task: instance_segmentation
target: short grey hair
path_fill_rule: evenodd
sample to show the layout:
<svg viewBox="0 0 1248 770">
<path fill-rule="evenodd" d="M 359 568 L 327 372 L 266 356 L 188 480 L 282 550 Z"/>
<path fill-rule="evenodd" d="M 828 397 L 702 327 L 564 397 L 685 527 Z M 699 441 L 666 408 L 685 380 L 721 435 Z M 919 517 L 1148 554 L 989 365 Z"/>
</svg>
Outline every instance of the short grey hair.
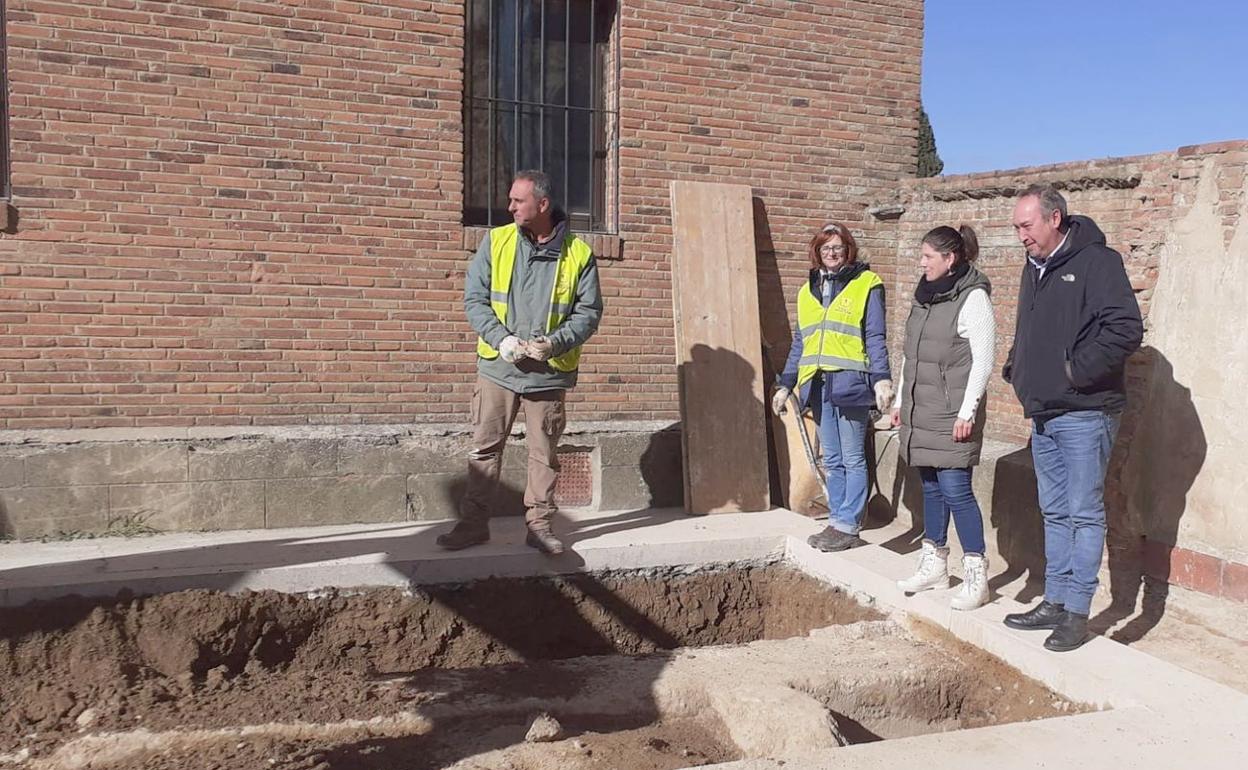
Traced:
<svg viewBox="0 0 1248 770">
<path fill-rule="evenodd" d="M 1045 183 L 1037 183 L 1029 186 L 1017 197 L 1021 199 L 1031 197 L 1036 197 L 1040 204 L 1042 215 L 1047 218 L 1051 216 L 1054 211 L 1060 212 L 1062 221 L 1066 220 L 1068 211 L 1066 199 L 1053 184 Z"/>
<path fill-rule="evenodd" d="M 525 180 L 532 183 L 534 195 L 539 199 L 543 198 L 552 199 L 552 186 L 550 178 L 546 173 L 538 170 L 522 170 L 516 174 L 513 181 Z"/>
</svg>

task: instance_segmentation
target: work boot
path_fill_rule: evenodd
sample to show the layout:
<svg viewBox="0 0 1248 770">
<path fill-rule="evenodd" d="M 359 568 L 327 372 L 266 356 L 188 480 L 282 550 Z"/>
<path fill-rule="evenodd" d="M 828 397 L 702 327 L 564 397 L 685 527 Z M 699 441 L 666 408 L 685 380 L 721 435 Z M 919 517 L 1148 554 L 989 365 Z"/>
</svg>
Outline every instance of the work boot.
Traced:
<svg viewBox="0 0 1248 770">
<path fill-rule="evenodd" d="M 964 573 L 963 582 L 959 591 L 951 600 L 952 609 L 965 611 L 977 609 L 985 604 L 989 597 L 989 590 L 987 580 L 987 574 L 988 562 L 985 556 L 977 554 L 964 554 L 963 559 L 963 567 Z"/>
<path fill-rule="evenodd" d="M 553 533 L 549 524 L 536 524 L 528 527 L 525 541 L 526 545 L 530 546 L 547 555 L 555 556 L 563 553 L 565 549 L 564 544 Z"/>
<path fill-rule="evenodd" d="M 932 589 L 949 589 L 948 561 L 949 551 L 947 547 L 938 546 L 930 540 L 923 539 L 917 571 L 909 578 L 897 581 L 897 586 L 908 595 Z"/>
<path fill-rule="evenodd" d="M 435 541 L 438 546 L 445 550 L 454 551 L 489 542 L 489 533 L 488 524 L 481 522 L 460 521 L 456 523 L 450 532 L 439 535 Z"/>
<path fill-rule="evenodd" d="M 822 552 L 837 552 L 864 545 L 863 541 L 856 535 L 842 532 L 828 525 L 823 531 L 809 537 L 807 541 L 808 545 Z"/>
<path fill-rule="evenodd" d="M 1080 647 L 1092 637 L 1087 628 L 1088 615 L 1067 611 L 1062 619 L 1053 631 L 1042 644 L 1047 650 L 1060 652 L 1071 651 Z"/>
<path fill-rule="evenodd" d="M 1023 613 L 1007 614 L 1003 621 L 1008 627 L 1020 630 L 1056 629 L 1067 613 L 1063 605 L 1044 600 L 1032 610 Z"/>
</svg>

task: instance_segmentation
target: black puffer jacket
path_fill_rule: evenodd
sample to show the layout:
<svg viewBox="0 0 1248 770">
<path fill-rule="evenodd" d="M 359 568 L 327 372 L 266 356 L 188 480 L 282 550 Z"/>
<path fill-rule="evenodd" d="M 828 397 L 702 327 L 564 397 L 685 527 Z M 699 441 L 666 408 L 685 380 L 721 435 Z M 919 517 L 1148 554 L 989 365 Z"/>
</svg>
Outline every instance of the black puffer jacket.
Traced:
<svg viewBox="0 0 1248 770">
<path fill-rule="evenodd" d="M 1020 286 L 1015 337 L 1003 371 L 1004 379 L 1012 384 L 1027 417 L 1046 418 L 1076 410 L 1121 411 L 1126 403 L 1124 372 L 1126 359 L 1141 345 L 1143 330 L 1140 312 L 1120 255 L 1106 246 L 1105 236 L 1089 217 L 1071 215 L 1066 243 L 1047 261 L 1043 274 L 1029 261 L 1024 266 Z"/>
</svg>

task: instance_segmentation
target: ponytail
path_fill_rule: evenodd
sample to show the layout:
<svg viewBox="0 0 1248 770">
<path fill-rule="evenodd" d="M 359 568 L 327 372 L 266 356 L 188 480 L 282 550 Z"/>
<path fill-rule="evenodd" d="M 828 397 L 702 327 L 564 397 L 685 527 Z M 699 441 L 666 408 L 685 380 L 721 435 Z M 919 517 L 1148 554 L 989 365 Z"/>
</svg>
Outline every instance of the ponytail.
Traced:
<svg viewBox="0 0 1248 770">
<path fill-rule="evenodd" d="M 973 229 L 968 225 L 963 224 L 956 230 L 948 226 L 940 226 L 929 231 L 923 238 L 921 242 L 931 247 L 942 254 L 953 254 L 955 258 L 955 264 L 963 262 L 970 263 L 974 262 L 979 254 L 979 248 L 978 239 Z"/>
<path fill-rule="evenodd" d="M 965 224 L 961 224 L 957 230 L 962 240 L 963 247 L 961 257 L 964 260 L 968 263 L 974 263 L 979 254 L 979 246 L 977 236 L 973 228 Z"/>
</svg>

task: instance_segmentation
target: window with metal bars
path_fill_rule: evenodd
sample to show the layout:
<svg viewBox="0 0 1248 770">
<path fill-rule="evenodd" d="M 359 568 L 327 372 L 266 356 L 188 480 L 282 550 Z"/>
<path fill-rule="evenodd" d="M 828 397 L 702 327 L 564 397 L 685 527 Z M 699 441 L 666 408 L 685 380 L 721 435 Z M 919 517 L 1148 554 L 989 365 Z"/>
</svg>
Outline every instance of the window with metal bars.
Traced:
<svg viewBox="0 0 1248 770">
<path fill-rule="evenodd" d="M 4 0 L 0 0 L 0 200 L 7 200 L 11 197 L 8 117 L 9 112 L 7 72 L 7 4 Z"/>
<path fill-rule="evenodd" d="M 465 90 L 465 225 L 497 226 L 512 221 L 507 209 L 510 182 L 517 170 L 544 170 L 552 179 L 555 200 L 563 206 L 574 230 L 611 233 L 615 225 L 616 164 L 618 53 L 612 41 L 617 9 L 615 0 L 468 0 L 467 7 Z"/>
</svg>

